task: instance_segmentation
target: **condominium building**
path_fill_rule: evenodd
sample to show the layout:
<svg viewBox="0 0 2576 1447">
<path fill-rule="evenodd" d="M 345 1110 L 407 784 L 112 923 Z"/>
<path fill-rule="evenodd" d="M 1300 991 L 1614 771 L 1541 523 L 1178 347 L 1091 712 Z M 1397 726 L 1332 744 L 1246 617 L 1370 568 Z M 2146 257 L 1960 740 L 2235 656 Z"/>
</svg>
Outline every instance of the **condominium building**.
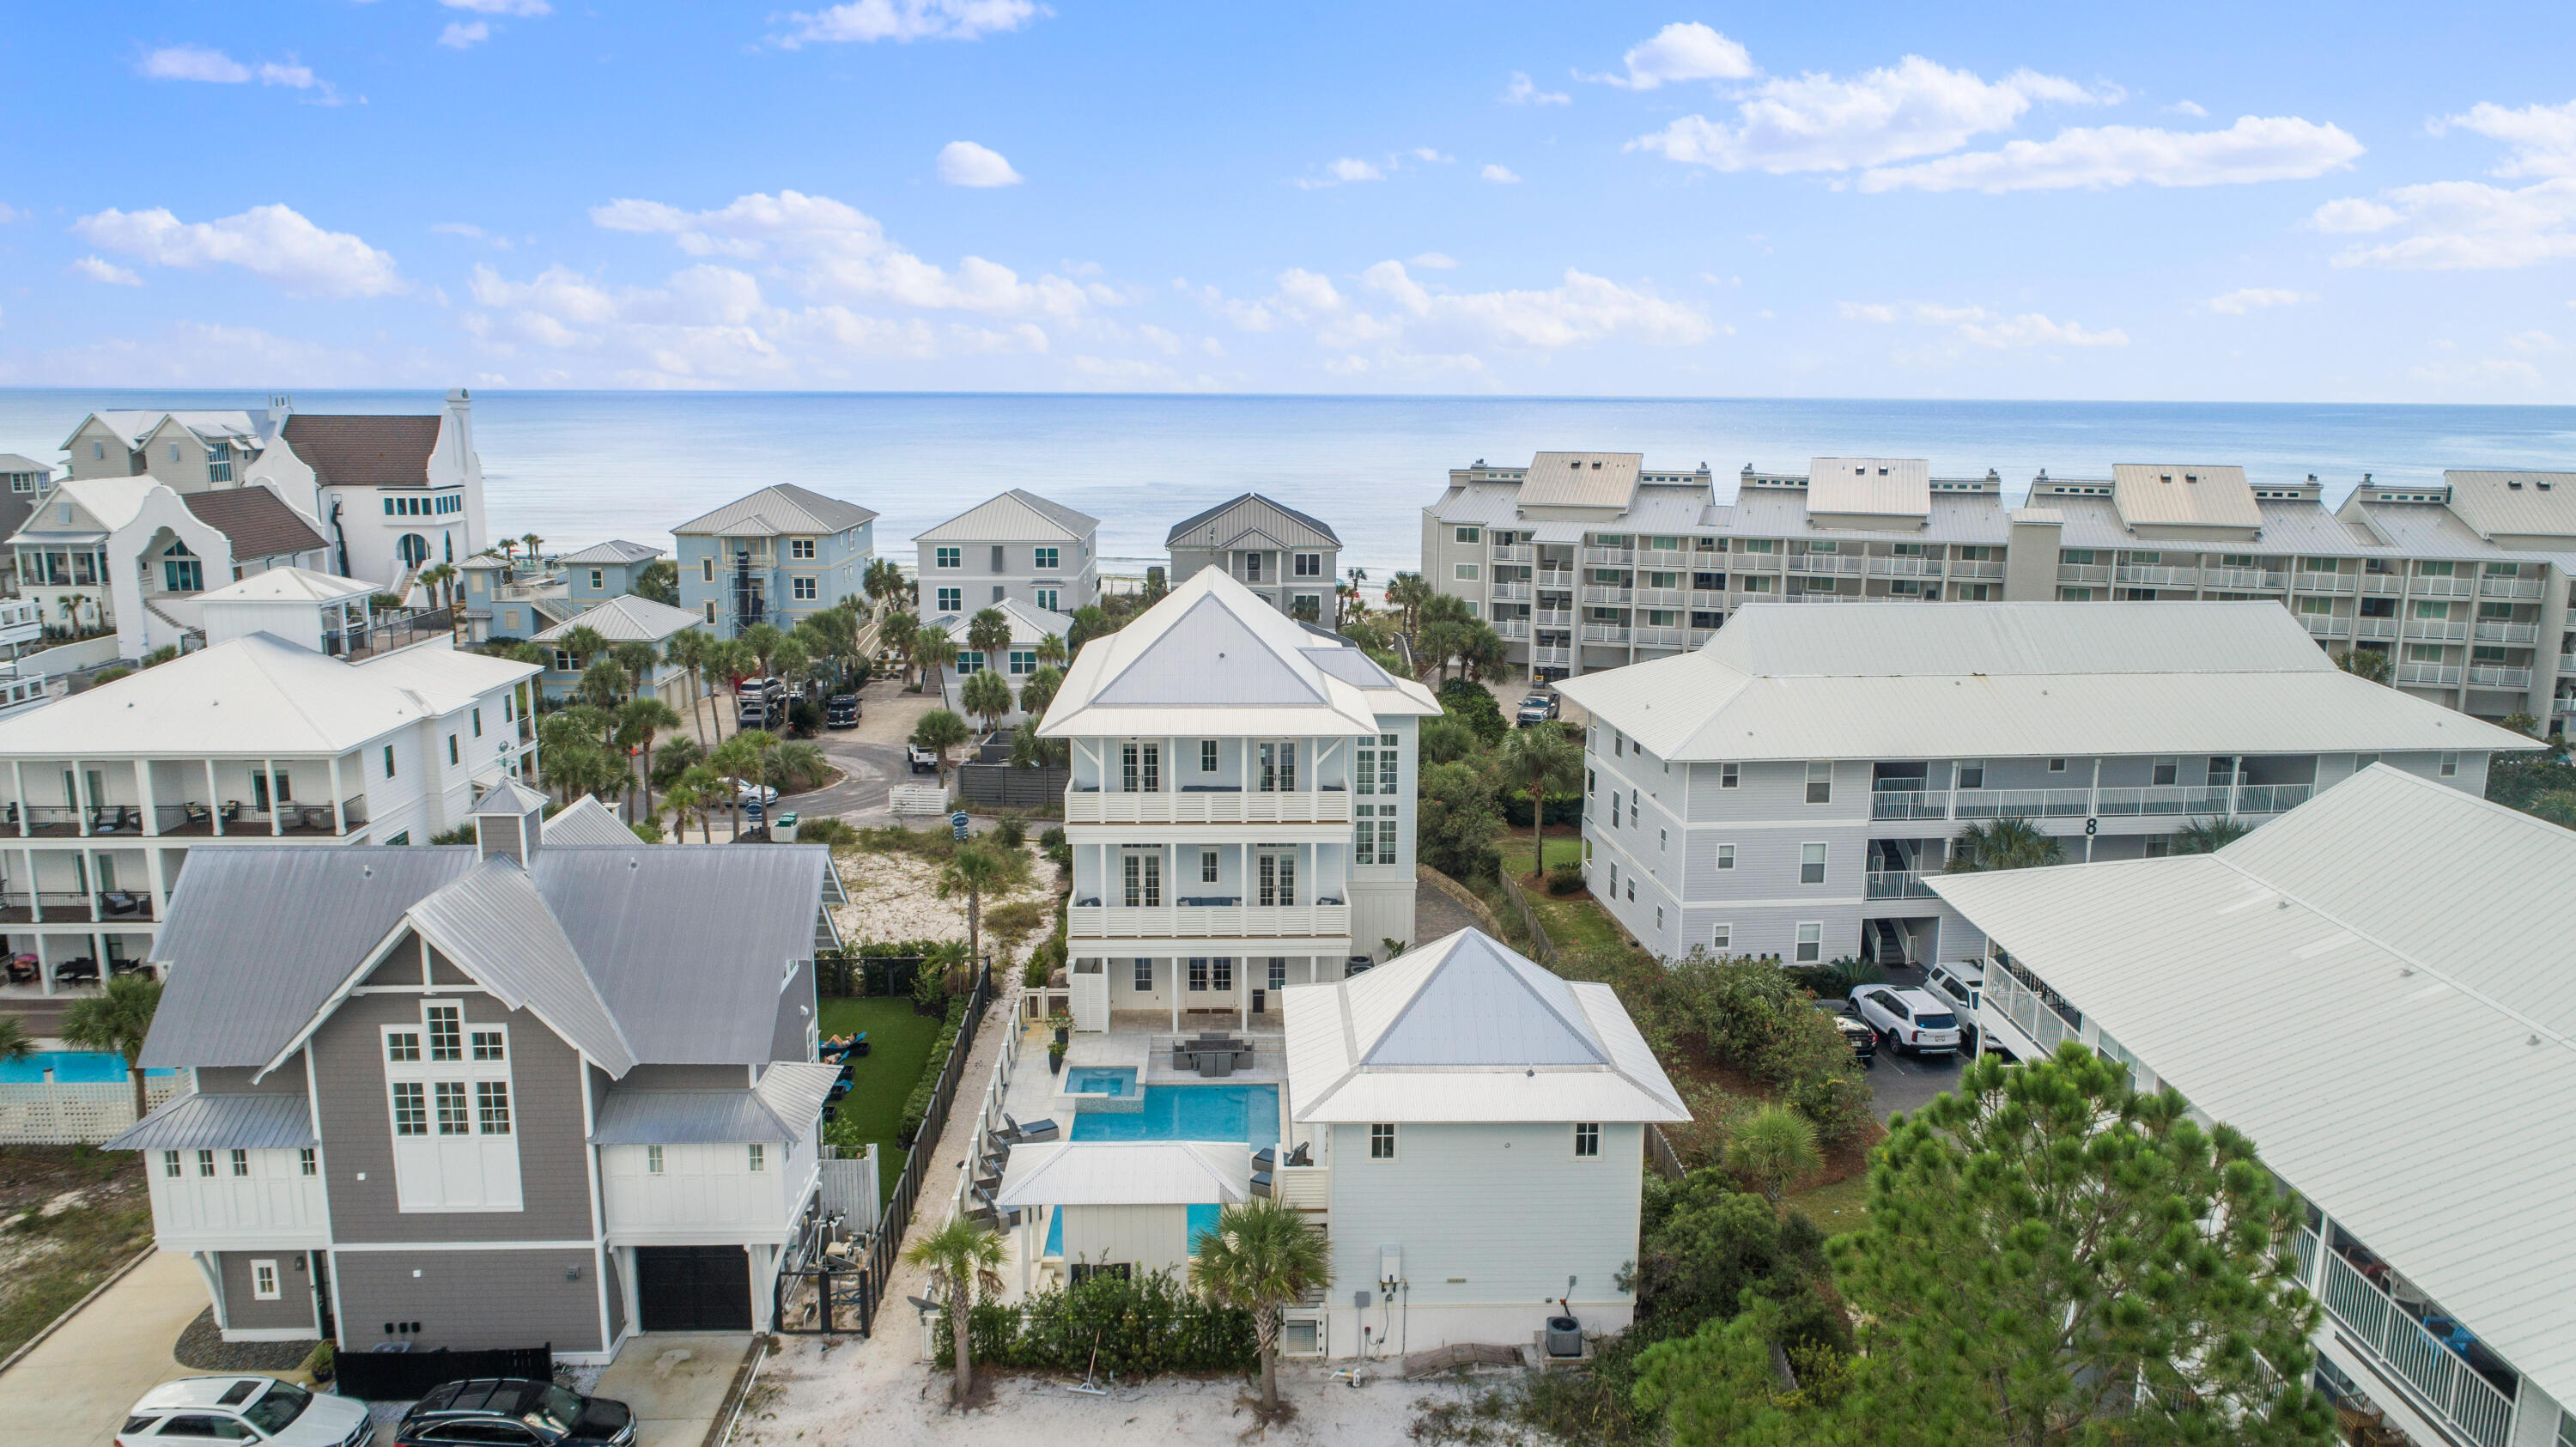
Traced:
<svg viewBox="0 0 2576 1447">
<path fill-rule="evenodd" d="M 1344 640 L 1293 621 L 1222 570 L 1203 568 L 1122 629 L 1084 644 L 1040 726 L 1042 736 L 1068 742 L 1072 762 L 1063 818 L 1074 861 L 1069 926 L 1072 1007 L 1079 1029 L 1108 1029 L 1114 1011 L 1152 1012 L 1177 1026 L 1186 1011 L 1267 1012 L 1284 986 L 1338 980 L 1353 957 L 1377 958 L 1414 937 L 1414 827 L 1418 721 L 1441 711 L 1423 685 L 1390 676 Z"/>
<path fill-rule="evenodd" d="M 873 559 L 873 511 L 793 484 L 771 485 L 672 529 L 678 546 L 680 606 L 699 614 L 718 636 L 729 639 L 758 622 L 788 630 L 805 617 L 864 593 L 865 572 Z"/>
<path fill-rule="evenodd" d="M 1999 603 L 1977 608 L 1930 608 L 1880 600 L 1832 608 L 1749 605 L 1699 651 L 1571 678 L 1561 691 L 1589 714 L 1583 826 L 1591 890 L 1638 940 L 1667 957 L 1697 946 L 1810 966 L 1850 956 L 1890 963 L 1974 958 L 1984 943 L 1931 886 L 1967 827 L 2018 818 L 2055 837 L 2068 860 L 2138 859 L 2168 852 L 2185 825 L 2218 820 L 2257 826 L 2376 761 L 2475 796 L 2483 790 L 2490 752 L 2530 747 L 2530 739 L 2339 670 L 2291 613 L 2263 603 Z"/>
<path fill-rule="evenodd" d="M 2238 1128 L 2301 1210 L 2295 1246 L 2303 1286 L 2324 1307 L 2315 1336 L 2316 1381 L 2354 1421 L 2368 1417 L 2426 1447 L 2554 1447 L 2576 1433 L 2576 1339 L 2564 1305 L 2576 1291 L 2576 1248 L 2555 1224 L 2576 1189 L 2576 1160 L 2556 1146 L 2576 1124 L 2576 1039 L 2562 941 L 2576 896 L 2576 834 L 2383 763 L 2213 855 L 1939 877 L 1936 888 L 1989 940 L 1976 1016 L 1980 1046 L 2030 1060 L 2072 1041 L 2126 1067 L 2140 1088 L 2179 1091 L 2196 1119 Z"/>
<path fill-rule="evenodd" d="M 1217 569 L 1245 585 L 1256 597 L 1283 613 L 1310 622 L 1331 620 L 1341 542 L 1330 524 L 1257 493 L 1246 493 L 1175 524 L 1167 534 L 1171 584 L 1175 587 L 1203 569 Z"/>
<path fill-rule="evenodd" d="M 2100 479 L 2034 478 L 2023 506 L 2007 506 L 1999 475 L 1936 477 L 1920 458 L 1812 458 L 1803 473 L 1741 472 L 1732 501 L 1718 501 L 1710 471 L 1649 471 L 1638 454 L 1549 452 L 1524 467 L 1477 465 L 1451 471 L 1448 490 L 1423 513 L 1423 576 L 1486 616 L 1536 677 L 1561 678 L 1697 647 L 1746 602 L 2268 600 L 2286 607 L 2323 647 L 2385 653 L 2392 684 L 2420 697 L 2494 720 L 2519 711 L 2560 727 L 2576 714 L 2576 631 L 2570 631 L 2571 579 L 2576 579 L 2576 473 L 2453 471 L 2438 485 L 2363 485 L 2330 510 L 2317 480 L 2249 482 L 2241 466 L 2121 463 Z"/>
<path fill-rule="evenodd" d="M 0 923 L 11 957 L 32 956 L 33 980 L 14 980 L 0 996 L 45 999 L 147 958 L 186 859 L 197 851 L 240 844 L 421 844 L 464 823 L 471 795 L 505 777 L 534 773 L 535 743 L 527 712 L 535 666 L 454 650 L 443 631 L 416 643 L 371 635 L 365 620 L 370 583 L 280 569 L 202 595 L 210 646 L 0 722 Z"/>
<path fill-rule="evenodd" d="M 256 486 L 183 494 L 149 476 L 70 479 L 48 490 L 8 541 L 22 588 L 55 633 L 114 634 L 95 662 L 140 660 L 160 648 L 183 646 L 188 635 L 201 631 L 198 603 L 205 591 L 277 566 L 319 570 L 329 554 L 325 538 L 273 491 Z"/>
<path fill-rule="evenodd" d="M 970 614 L 1010 601 L 1045 612 L 1069 613 L 1096 601 L 1100 590 L 1097 547 L 1098 519 L 1017 488 L 996 496 L 915 536 L 922 614 Z"/>
</svg>

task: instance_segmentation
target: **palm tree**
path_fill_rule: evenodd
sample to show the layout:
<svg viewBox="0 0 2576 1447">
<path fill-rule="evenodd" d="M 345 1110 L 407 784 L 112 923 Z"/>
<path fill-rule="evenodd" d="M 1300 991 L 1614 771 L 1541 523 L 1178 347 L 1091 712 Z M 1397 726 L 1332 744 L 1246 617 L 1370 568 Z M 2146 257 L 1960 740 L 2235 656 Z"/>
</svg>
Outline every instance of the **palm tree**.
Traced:
<svg viewBox="0 0 2576 1447">
<path fill-rule="evenodd" d="M 918 631 L 911 653 L 914 662 L 919 666 L 925 686 L 940 671 L 956 662 L 959 650 L 956 640 L 944 629 L 934 627 Z M 944 698 L 944 685 L 941 691 Z"/>
<path fill-rule="evenodd" d="M 918 622 L 914 615 L 898 610 L 887 613 L 878 625 L 878 638 L 881 646 L 893 650 L 903 661 L 903 682 L 909 685 L 913 650 L 917 640 Z"/>
<path fill-rule="evenodd" d="M 1059 669 L 1048 665 L 1025 677 L 1019 691 L 1019 706 L 1033 722 L 1041 720 L 1061 686 L 1063 676 Z"/>
<path fill-rule="evenodd" d="M 452 608 L 454 587 L 459 574 L 452 564 L 442 562 L 422 572 L 420 582 L 427 587 L 434 606 Z M 455 619 L 451 610 L 451 633 L 454 629 Z"/>
<path fill-rule="evenodd" d="M 771 664 L 787 635 L 776 627 L 765 622 L 754 624 L 742 630 L 735 641 L 743 645 L 757 662 L 760 676 L 770 676 L 772 672 Z"/>
<path fill-rule="evenodd" d="M 779 781 L 782 790 L 811 788 L 828 775 L 829 767 L 825 755 L 815 743 L 799 740 L 789 740 L 778 744 L 768 757 L 769 772 Z"/>
<path fill-rule="evenodd" d="M 971 736 L 963 719 L 950 710 L 942 708 L 930 710 L 922 716 L 908 741 L 914 746 L 934 751 L 938 759 L 940 784 L 944 791 L 948 783 L 949 750 L 970 741 Z"/>
<path fill-rule="evenodd" d="M 1005 1255 L 1001 1238 L 961 1214 L 936 1231 L 917 1239 L 905 1252 L 906 1262 L 927 1272 L 943 1295 L 951 1330 L 954 1359 L 954 1406 L 963 1411 L 970 1397 L 973 1385 L 969 1321 L 978 1291 L 998 1294 L 1005 1286 L 997 1270 Z"/>
<path fill-rule="evenodd" d="M 707 645 L 714 641 L 710 635 L 695 626 L 673 636 L 666 645 L 665 658 L 670 664 L 686 669 L 690 680 L 691 716 L 702 752 L 707 746 L 703 712 L 705 694 L 703 666 L 707 655 Z"/>
<path fill-rule="evenodd" d="M 658 651 L 651 644 L 638 641 L 614 643 L 608 652 L 629 675 L 635 692 L 640 693 L 651 680 L 654 672 L 661 660 Z"/>
<path fill-rule="evenodd" d="M 863 588 L 869 600 L 880 605 L 900 599 L 906 586 L 900 566 L 890 559 L 882 558 L 872 563 L 863 576 Z"/>
<path fill-rule="evenodd" d="M 718 793 L 725 788 L 716 768 L 703 762 L 685 769 L 673 791 L 675 797 L 682 788 L 688 791 L 701 828 L 702 842 L 711 843 L 711 811 L 723 803 Z"/>
<path fill-rule="evenodd" d="M 1543 848 L 1543 820 L 1545 804 L 1552 797 L 1572 794 L 1580 787 L 1582 750 L 1559 721 L 1548 720 L 1507 735 L 1502 746 L 1502 765 L 1511 777 L 1524 782 L 1533 811 L 1533 881 L 1544 875 Z"/>
<path fill-rule="evenodd" d="M 2177 855 L 2214 853 L 2250 832 L 2250 827 L 2233 818 L 2192 819 L 2173 835 L 2170 852 Z"/>
<path fill-rule="evenodd" d="M 1035 646 L 1035 660 L 1042 668 L 1061 669 L 1069 660 L 1069 651 L 1064 637 L 1050 633 L 1040 638 Z"/>
<path fill-rule="evenodd" d="M 21 1060 L 33 1052 L 34 1040 L 25 1029 L 21 1017 L 14 1015 L 0 1015 L 0 1061 Z"/>
<path fill-rule="evenodd" d="M 645 812 L 652 813 L 652 754 L 655 741 L 660 730 L 677 728 L 681 722 L 676 712 L 659 698 L 651 695 L 640 695 L 629 700 L 618 709 L 615 738 L 619 745 L 639 751 Z"/>
<path fill-rule="evenodd" d="M 1009 618 L 1001 609 L 996 607 L 980 610 L 969 621 L 967 636 L 968 647 L 983 655 L 988 667 L 999 668 L 1003 663 L 1011 641 L 1011 627 Z"/>
<path fill-rule="evenodd" d="M 674 842 L 685 842 L 685 826 L 693 816 L 700 822 L 703 836 L 705 832 L 705 801 L 700 792 L 685 782 L 676 782 L 665 792 L 664 803 L 672 813 L 674 828 Z"/>
<path fill-rule="evenodd" d="M 1429 583 L 1417 573 L 1397 572 L 1386 589 L 1386 599 L 1399 613 L 1399 631 L 1409 638 L 1417 631 L 1422 607 L 1436 594 Z"/>
<path fill-rule="evenodd" d="M 540 564 L 541 558 L 540 550 L 543 539 L 532 531 L 522 535 L 520 541 L 526 549 L 532 568 Z"/>
<path fill-rule="evenodd" d="M 1215 1227 L 1193 1243 L 1196 1255 L 1190 1272 L 1200 1292 L 1219 1304 L 1244 1310 L 1252 1314 L 1261 1366 L 1262 1411 L 1266 1417 L 1278 1413 L 1276 1362 L 1283 1308 L 1332 1283 L 1330 1254 L 1323 1237 L 1296 1208 L 1274 1198 L 1258 1198 L 1222 1209 Z"/>
<path fill-rule="evenodd" d="M 586 667 L 595 656 L 607 650 L 609 646 L 604 636 L 588 625 L 579 625 L 568 630 L 556 640 L 553 646 L 571 657 L 577 667 Z"/>
<path fill-rule="evenodd" d="M 1751 1179 L 1777 1212 L 1787 1185 L 1814 1173 L 1823 1164 L 1812 1123 L 1789 1107 L 1771 1105 L 1754 1112 L 1733 1128 L 1726 1149 L 1727 1167 Z"/>
<path fill-rule="evenodd" d="M 970 956 L 980 960 L 980 912 L 983 895 L 1004 886 L 1016 872 L 1011 861 L 997 847 L 977 841 L 959 847 L 938 878 L 937 891 L 943 899 L 962 894 L 966 897 Z"/>
<path fill-rule="evenodd" d="M 1013 690 L 1000 674 L 989 667 L 981 669 L 967 677 L 961 687 L 960 702 L 969 711 L 979 716 L 987 733 L 995 729 L 1000 718 L 1010 712 L 1013 706 Z"/>
<path fill-rule="evenodd" d="M 138 974 L 111 976 L 98 993 L 77 998 L 65 1009 L 56 1033 L 73 1048 L 116 1052 L 127 1061 L 132 1088 L 134 1117 L 139 1122 L 146 1113 L 146 1081 L 140 1056 L 164 989 L 160 981 Z"/>
<path fill-rule="evenodd" d="M 2354 647 L 2333 654 L 2334 662 L 2346 672 L 2373 682 L 2387 684 L 2390 674 L 2390 655 L 2387 650 Z"/>
<path fill-rule="evenodd" d="M 1965 828 L 1953 842 L 1944 872 L 1977 872 L 2054 865 L 2063 861 L 2061 841 L 2024 819 L 2001 818 Z"/>
<path fill-rule="evenodd" d="M 601 709 L 614 708 L 629 695 L 634 682 L 625 668 L 613 658 L 601 656 L 587 666 L 578 686 L 579 695 L 587 702 Z"/>
</svg>

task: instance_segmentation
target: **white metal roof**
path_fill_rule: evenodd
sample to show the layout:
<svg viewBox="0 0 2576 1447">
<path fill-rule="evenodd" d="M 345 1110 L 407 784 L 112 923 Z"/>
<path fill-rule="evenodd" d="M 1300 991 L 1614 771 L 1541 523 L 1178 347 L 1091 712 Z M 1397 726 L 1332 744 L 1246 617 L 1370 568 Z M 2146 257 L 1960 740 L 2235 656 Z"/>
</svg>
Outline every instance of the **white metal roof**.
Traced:
<svg viewBox="0 0 2576 1447">
<path fill-rule="evenodd" d="M 634 642 L 660 643 L 704 622 L 702 615 L 637 595 L 629 594 L 612 597 L 563 622 L 536 633 L 532 642 L 554 643 L 577 628 L 590 627 L 609 643 Z"/>
<path fill-rule="evenodd" d="M 1021 489 L 1012 489 L 987 500 L 915 536 L 914 542 L 991 542 L 1064 540 L 1078 541 L 1096 532 L 1099 520 Z"/>
<path fill-rule="evenodd" d="M 1290 1107 L 1300 1122 L 1445 1122 L 1660 1121 L 1689 1119 L 1678 1096 L 1607 984 L 1567 982 L 1472 928 L 1414 949 L 1377 968 L 1337 983 L 1284 990 Z"/>
<path fill-rule="evenodd" d="M 63 480 L 42 496 L 43 506 L 34 509 L 12 541 L 60 540 L 68 536 L 113 533 L 137 518 L 147 497 L 156 490 L 169 491 L 166 485 L 149 476 Z M 67 502 L 75 508 L 71 523 L 61 522 L 61 506 Z"/>
<path fill-rule="evenodd" d="M 398 687 L 427 702 L 437 713 L 447 713 L 541 671 L 536 665 L 455 649 L 447 640 L 434 639 L 428 643 L 365 659 L 353 667 L 362 677 Z"/>
<path fill-rule="evenodd" d="M 557 561 L 563 564 L 627 564 L 650 561 L 661 556 L 661 550 L 644 544 L 620 539 L 611 539 L 562 556 Z"/>
<path fill-rule="evenodd" d="M 1250 1149 L 1239 1143 L 1180 1141 L 1077 1141 L 1013 1146 L 996 1203 L 1006 1210 L 1024 1206 L 1241 1204 L 1249 1198 Z"/>
<path fill-rule="evenodd" d="M 2451 497 L 2449 508 L 2481 536 L 2537 536 L 2576 538 L 2576 472 L 2447 471 L 2444 475 Z"/>
<path fill-rule="evenodd" d="M 2438 750 L 2491 751 L 2529 747 L 2527 738 L 2342 672 L 2319 650 L 2295 617 L 2272 602 L 1994 603 L 1952 608 L 1905 601 L 1806 607 L 1775 603 L 1746 605 L 1699 651 L 1565 680 L 1558 691 L 1666 761 Z"/>
<path fill-rule="evenodd" d="M 542 823 L 541 840 L 548 845 L 630 846 L 638 842 L 638 836 L 594 795 L 584 795 Z"/>
<path fill-rule="evenodd" d="M 2128 526 L 2173 526 L 2254 528 L 2263 521 L 2241 465 L 2122 463 L 2113 466 L 2113 499 Z"/>
<path fill-rule="evenodd" d="M 1627 509 L 1636 491 L 1643 454 L 1591 452 L 1537 452 L 1519 490 L 1520 507 L 1565 507 Z"/>
<path fill-rule="evenodd" d="M 1843 515 L 1927 517 L 1931 502 L 1928 459 L 1818 457 L 1809 459 L 1807 506 L 1814 512 Z"/>
<path fill-rule="evenodd" d="M 781 483 L 765 487 L 672 529 L 674 535 L 765 536 L 784 534 L 833 534 L 858 527 L 876 518 L 875 511 L 792 484 Z"/>
<path fill-rule="evenodd" d="M 2213 855 L 1928 877 L 1940 895 L 2209 1116 L 2244 1130 L 2273 1169 L 2559 1401 L 2576 1401 L 2576 1341 L 2566 1306 L 2576 1295 L 2576 1242 L 2564 1228 L 2568 1201 L 2576 1198 L 2576 1156 L 2562 1147 L 2576 1124 L 2576 973 L 2569 970 L 2568 940 L 2576 935 L 2576 833 L 2385 766 L 2375 766 Z"/>
<path fill-rule="evenodd" d="M 986 606 L 1001 612 L 1010 623 L 1012 644 L 1034 643 L 1045 637 L 1067 638 L 1073 621 L 1070 615 L 1036 608 L 1012 598 Z M 936 615 L 930 622 L 946 631 L 962 649 L 967 646 L 967 636 L 976 615 L 984 608 L 964 612 Z"/>
<path fill-rule="evenodd" d="M 623 1076 L 638 1059 L 566 932 L 530 878 L 517 864 L 493 857 L 412 905 L 406 921 L 441 952 L 465 967 L 482 987 L 511 1007 L 530 1010 L 614 1077 Z"/>
<path fill-rule="evenodd" d="M 207 1093 L 194 1091 L 175 1097 L 99 1148 L 108 1150 L 193 1149 L 287 1149 L 318 1146 L 304 1093 Z"/>
<path fill-rule="evenodd" d="M 197 604 L 243 601 L 286 601 L 334 603 L 370 596 L 378 586 L 361 580 L 290 566 L 272 568 L 197 595 Z"/>
<path fill-rule="evenodd" d="M 1040 728 L 1045 737 L 1117 737 L 1179 733 L 1226 736 L 1266 733 L 1291 736 L 1350 735 L 1376 733 L 1384 716 L 1430 716 L 1440 710 L 1429 690 L 1417 682 L 1390 678 L 1382 688 L 1356 684 L 1317 663 L 1315 654 L 1344 646 L 1338 640 L 1318 637 L 1264 602 L 1221 569 L 1201 569 L 1120 631 L 1084 643 Z"/>
<path fill-rule="evenodd" d="M 92 412 L 82 424 L 94 418 L 122 440 L 129 449 L 139 446 L 166 421 L 174 421 L 202 439 L 261 441 L 267 436 L 263 423 L 272 415 L 264 411 L 255 415 L 249 410 L 199 410 L 115 409 Z M 80 428 L 76 429 L 62 446 L 68 451 Z"/>
</svg>

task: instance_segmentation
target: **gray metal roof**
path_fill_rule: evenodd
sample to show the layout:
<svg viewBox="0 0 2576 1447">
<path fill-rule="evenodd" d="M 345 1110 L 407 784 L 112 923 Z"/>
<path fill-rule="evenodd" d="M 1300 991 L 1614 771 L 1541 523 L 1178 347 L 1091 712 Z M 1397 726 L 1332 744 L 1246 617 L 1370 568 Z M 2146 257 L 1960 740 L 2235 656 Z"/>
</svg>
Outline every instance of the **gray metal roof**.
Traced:
<svg viewBox="0 0 2576 1447">
<path fill-rule="evenodd" d="M 1584 1065 L 1605 1064 L 1608 1055 L 1585 1021 L 1567 983 L 1472 929 L 1458 936 L 1388 1014 L 1355 1009 L 1358 1025 L 1377 1027 L 1373 1036 L 1359 1041 L 1362 1064 L 1385 1067 Z"/>
<path fill-rule="evenodd" d="M 106 1150 L 203 1149 L 291 1149 L 317 1146 L 304 1093 L 210 1094 L 192 1092 L 174 1098 L 133 1126 L 101 1145 Z"/>
<path fill-rule="evenodd" d="M 650 561 L 661 556 L 661 550 L 642 544 L 620 539 L 613 539 L 561 556 L 557 561 L 563 564 L 619 564 Z"/>
<path fill-rule="evenodd" d="M 1316 666 L 1329 675 L 1363 688 L 1386 688 L 1396 686 L 1396 680 L 1355 645 L 1339 648 L 1319 648 L 1307 650 L 1307 656 Z"/>
<path fill-rule="evenodd" d="M 409 922 L 428 940 L 506 1004 L 531 1011 L 614 1077 L 622 1075 L 638 1061 L 581 958 L 527 873 L 515 863 L 498 857 L 483 860 L 465 875 L 416 903 L 408 913 Z"/>
<path fill-rule="evenodd" d="M 581 845 L 626 847 L 638 839 L 632 830 L 594 796 L 585 795 L 543 823 L 541 839 L 545 844 L 554 846 Z"/>
<path fill-rule="evenodd" d="M 1626 509 L 1638 486 L 1643 454 L 1572 452 L 1538 452 L 1520 486 L 1520 504 L 1525 507 L 1568 507 Z"/>
<path fill-rule="evenodd" d="M 832 498 L 803 487 L 785 483 L 770 485 L 671 529 L 675 535 L 762 536 L 782 534 L 832 534 L 853 529 L 873 520 L 878 513 L 862 506 Z"/>
<path fill-rule="evenodd" d="M 1342 542 L 1329 524 L 1259 493 L 1244 493 L 1173 525 L 1167 536 L 1167 548 L 1199 549 L 1228 547 L 1246 532 L 1259 528 L 1282 545 L 1340 548 Z M 1242 516 L 1230 518 L 1226 515 L 1251 503 Z M 1213 537 L 1207 531 L 1212 523 L 1215 527 Z"/>
<path fill-rule="evenodd" d="M 629 593 L 609 598 L 565 621 L 535 634 L 533 642 L 553 644 L 581 626 L 590 628 L 611 644 L 630 642 L 661 643 L 693 627 L 704 625 L 700 614 Z"/>
<path fill-rule="evenodd" d="M 1098 519 L 1024 490 L 1013 488 L 915 535 L 914 542 L 1009 541 L 1059 539 L 1078 541 L 1097 532 Z"/>
<path fill-rule="evenodd" d="M 1213 595 L 1201 598 L 1144 650 L 1098 688 L 1090 700 L 1097 704 L 1186 704 L 1193 705 L 1316 704 L 1326 702 L 1326 696 L 1225 605 L 1225 600 Z"/>
</svg>

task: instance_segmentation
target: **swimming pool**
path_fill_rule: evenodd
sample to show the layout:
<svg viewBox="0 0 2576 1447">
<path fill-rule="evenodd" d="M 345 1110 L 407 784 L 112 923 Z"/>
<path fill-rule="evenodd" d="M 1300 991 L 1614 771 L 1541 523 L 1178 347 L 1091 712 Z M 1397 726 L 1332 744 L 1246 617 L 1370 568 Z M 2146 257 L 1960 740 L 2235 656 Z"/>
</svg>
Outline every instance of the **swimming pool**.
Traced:
<svg viewBox="0 0 2576 1447">
<path fill-rule="evenodd" d="M 1132 1096 L 1136 1090 L 1134 1069 L 1121 1067 L 1078 1067 L 1067 1070 L 1065 1088 L 1066 1093 L 1125 1097 Z"/>
<path fill-rule="evenodd" d="M 100 1083 L 128 1080 L 128 1068 L 122 1056 L 114 1052 L 90 1051 L 39 1051 L 16 1060 L 0 1060 L 0 1082 L 29 1083 L 40 1081 L 49 1067 L 58 1083 Z M 167 1076 L 176 1073 L 165 1067 L 146 1070 L 149 1076 Z"/>
<path fill-rule="evenodd" d="M 1278 1087 L 1274 1085 L 1146 1086 L 1142 1091 L 1142 1109 L 1130 1113 L 1085 1112 L 1075 1115 L 1069 1138 L 1073 1140 L 1133 1141 L 1142 1140 L 1186 1140 L 1243 1142 L 1255 1150 L 1278 1144 Z"/>
</svg>

